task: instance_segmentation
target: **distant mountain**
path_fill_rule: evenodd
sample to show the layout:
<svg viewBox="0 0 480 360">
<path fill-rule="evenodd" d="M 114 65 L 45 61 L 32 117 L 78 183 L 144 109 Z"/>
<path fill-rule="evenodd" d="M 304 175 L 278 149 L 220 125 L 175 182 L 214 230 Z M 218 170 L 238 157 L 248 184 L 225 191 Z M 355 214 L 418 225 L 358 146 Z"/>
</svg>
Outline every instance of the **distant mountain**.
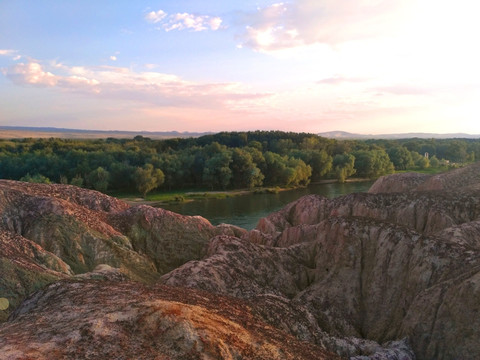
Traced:
<svg viewBox="0 0 480 360">
<path fill-rule="evenodd" d="M 476 135 L 461 133 L 438 134 L 434 133 L 411 133 L 389 134 L 378 134 L 374 135 L 368 134 L 361 134 L 351 133 L 343 131 L 332 131 L 319 133 L 317 135 L 328 138 L 341 139 L 395 139 L 418 138 L 434 138 L 438 139 L 461 138 L 470 138 L 468 139 L 480 138 L 480 135 Z"/>
<path fill-rule="evenodd" d="M 213 132 L 180 132 L 176 131 L 164 132 L 132 131 L 104 130 L 94 130 L 72 129 L 49 127 L 33 127 L 11 126 L 0 126 L 0 138 L 23 138 L 27 137 L 38 138 L 52 137 L 69 138 L 106 138 L 110 137 L 115 138 L 132 138 L 138 135 L 155 139 L 177 138 L 194 137 L 198 137 L 209 134 Z"/>
<path fill-rule="evenodd" d="M 79 139 L 112 138 L 132 138 L 136 136 L 142 136 L 154 139 L 200 137 L 206 135 L 213 134 L 216 132 L 185 132 L 171 131 L 161 132 L 137 131 L 99 130 L 72 129 L 51 127 L 34 127 L 12 126 L 0 126 L 0 139 L 27 138 L 48 138 L 52 137 L 61 138 Z M 390 134 L 360 134 L 341 131 L 331 131 L 316 134 L 323 137 L 343 140 L 350 139 L 395 139 L 418 138 L 434 138 L 438 139 L 461 138 L 473 139 L 480 138 L 480 134 L 475 135 L 462 133 L 439 134 L 431 133 L 412 133 Z"/>
</svg>

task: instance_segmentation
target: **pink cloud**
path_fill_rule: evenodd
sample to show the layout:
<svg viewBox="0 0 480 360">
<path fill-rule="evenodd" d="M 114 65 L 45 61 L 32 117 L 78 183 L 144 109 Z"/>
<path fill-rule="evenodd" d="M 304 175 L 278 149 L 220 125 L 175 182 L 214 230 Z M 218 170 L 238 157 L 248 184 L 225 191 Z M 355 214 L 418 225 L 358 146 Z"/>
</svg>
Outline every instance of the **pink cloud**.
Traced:
<svg viewBox="0 0 480 360">
<path fill-rule="evenodd" d="M 68 66 L 58 63 L 43 65 L 38 62 L 31 62 L 26 64 L 20 63 L 3 70 L 5 76 L 17 85 L 55 88 L 59 90 L 79 93 L 99 98 L 120 100 L 132 103 L 146 103 L 159 106 L 202 108 L 231 108 L 238 102 L 246 102 L 268 96 L 270 94 L 250 92 L 238 83 L 197 83 L 184 80 L 174 75 L 155 72 L 135 72 L 125 68 L 110 66 L 93 67 L 75 66 Z"/>
<path fill-rule="evenodd" d="M 385 36 L 395 32 L 402 22 L 402 17 L 406 10 L 414 1 L 408 0 L 376 1 L 372 0 L 295 0 L 290 3 L 277 3 L 260 9 L 255 13 L 244 15 L 242 19 L 245 25 L 245 32 L 239 37 L 243 46 L 247 46 L 259 51 L 271 51 L 319 43 L 335 44 L 347 41 L 371 37 Z"/>
<path fill-rule="evenodd" d="M 379 87 L 372 89 L 381 93 L 386 93 L 394 95 L 427 95 L 435 92 L 435 89 L 419 86 L 405 84 L 401 85 L 396 85 Z"/>
<path fill-rule="evenodd" d="M 339 75 L 335 75 L 335 76 L 317 81 L 316 83 L 321 85 L 325 84 L 328 85 L 335 85 L 347 83 L 362 83 L 367 81 L 370 80 L 366 78 L 354 77 L 347 77 Z"/>
<path fill-rule="evenodd" d="M 52 87 L 57 85 L 59 78 L 50 72 L 43 70 L 42 66 L 38 63 L 34 62 L 31 62 L 27 64 L 21 63 L 17 64 L 3 71 L 4 75 L 17 85 L 30 85 L 42 87 Z"/>
</svg>

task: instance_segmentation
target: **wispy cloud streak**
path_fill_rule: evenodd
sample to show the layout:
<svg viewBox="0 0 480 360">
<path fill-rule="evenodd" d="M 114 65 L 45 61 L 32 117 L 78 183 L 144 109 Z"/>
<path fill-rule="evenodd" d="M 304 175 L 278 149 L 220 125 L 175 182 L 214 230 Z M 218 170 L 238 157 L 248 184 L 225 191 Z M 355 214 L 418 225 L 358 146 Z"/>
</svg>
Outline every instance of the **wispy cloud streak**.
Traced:
<svg viewBox="0 0 480 360">
<path fill-rule="evenodd" d="M 27 63 L 18 63 L 8 68 L 2 69 L 2 73 L 15 84 L 22 86 L 47 87 L 65 91 L 75 92 L 99 98 L 117 99 L 132 102 L 147 103 L 158 106 L 214 108 L 228 108 L 239 102 L 244 102 L 268 96 L 267 94 L 249 92 L 245 87 L 238 83 L 197 83 L 184 80 L 177 76 L 150 71 L 146 72 L 136 72 L 126 68 L 111 66 L 88 67 L 80 66 L 69 66 L 59 63 L 43 64 L 34 61 Z"/>
<path fill-rule="evenodd" d="M 145 21 L 155 24 L 161 23 L 161 29 L 162 29 L 168 32 L 174 30 L 190 30 L 196 32 L 209 30 L 216 31 L 221 27 L 222 21 L 221 17 L 214 17 L 207 15 L 201 15 L 186 13 L 178 13 L 169 15 L 161 9 L 157 11 L 152 11 L 145 15 Z"/>
</svg>

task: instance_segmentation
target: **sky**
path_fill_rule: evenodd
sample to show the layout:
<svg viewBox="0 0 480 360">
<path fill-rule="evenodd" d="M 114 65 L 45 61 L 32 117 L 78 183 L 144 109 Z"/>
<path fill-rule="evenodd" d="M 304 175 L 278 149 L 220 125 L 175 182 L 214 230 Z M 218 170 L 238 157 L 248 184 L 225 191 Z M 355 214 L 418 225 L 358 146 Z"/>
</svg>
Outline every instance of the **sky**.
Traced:
<svg viewBox="0 0 480 360">
<path fill-rule="evenodd" d="M 274 130 L 316 133 L 339 130 L 364 134 L 379 134 L 415 132 L 480 134 L 480 48 L 478 44 L 480 3 L 469 0 L 294 0 L 287 1 L 217 0 L 136 1 L 118 0 L 0 0 L 0 126 L 50 127 L 99 130 L 216 132 L 223 131 Z"/>
</svg>

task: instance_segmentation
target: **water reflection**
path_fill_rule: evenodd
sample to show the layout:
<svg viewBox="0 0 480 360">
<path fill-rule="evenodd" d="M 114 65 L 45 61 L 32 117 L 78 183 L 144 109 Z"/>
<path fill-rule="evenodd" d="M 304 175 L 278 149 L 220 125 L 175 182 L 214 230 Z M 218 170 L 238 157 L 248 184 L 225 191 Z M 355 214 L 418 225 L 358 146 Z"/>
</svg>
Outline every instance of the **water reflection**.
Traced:
<svg viewBox="0 0 480 360">
<path fill-rule="evenodd" d="M 236 225 L 249 230 L 253 229 L 261 218 L 272 212 L 277 211 L 290 202 L 294 201 L 302 196 L 310 194 L 319 194 L 331 198 L 355 192 L 363 192 L 368 190 L 373 182 L 370 181 L 366 182 L 359 182 L 340 184 L 336 183 L 326 184 L 313 184 L 306 188 L 297 189 L 280 192 L 277 194 L 252 194 L 239 196 L 223 199 L 206 199 L 185 203 L 164 205 L 163 208 L 185 215 L 199 215 L 208 219 L 212 224 L 217 225 L 221 223 L 226 223 Z"/>
</svg>

